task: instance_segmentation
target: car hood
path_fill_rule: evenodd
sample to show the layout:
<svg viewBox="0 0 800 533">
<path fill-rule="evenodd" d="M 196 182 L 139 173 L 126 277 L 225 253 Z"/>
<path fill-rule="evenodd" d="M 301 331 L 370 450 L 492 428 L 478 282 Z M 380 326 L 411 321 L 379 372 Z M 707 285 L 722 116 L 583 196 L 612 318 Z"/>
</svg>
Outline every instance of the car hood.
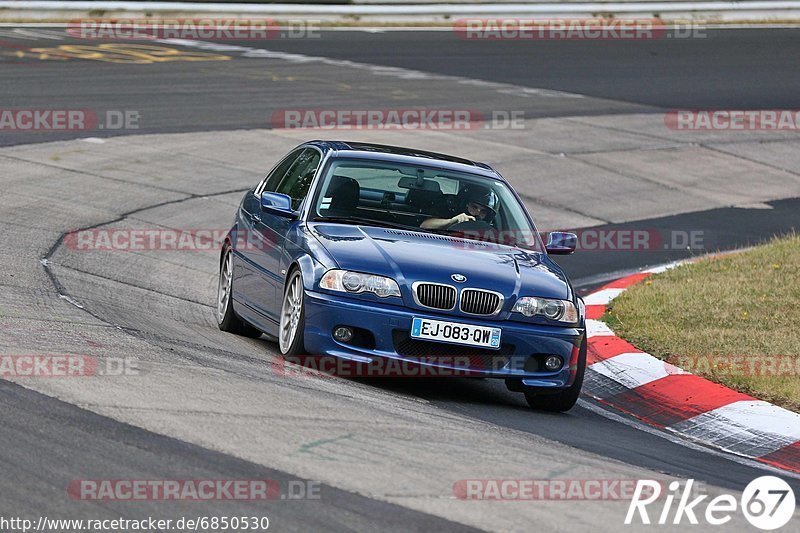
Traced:
<svg viewBox="0 0 800 533">
<path fill-rule="evenodd" d="M 390 277 L 396 280 L 405 292 L 416 281 L 443 283 L 460 287 L 482 288 L 500 292 L 507 300 L 522 296 L 534 296 L 563 299 L 572 299 L 570 286 L 563 272 L 543 254 L 495 244 L 428 233 L 373 227 L 318 222 L 309 224 L 313 233 L 341 269 L 371 273 Z M 451 278 L 455 273 L 467 277 L 463 283 L 457 283 Z"/>
</svg>

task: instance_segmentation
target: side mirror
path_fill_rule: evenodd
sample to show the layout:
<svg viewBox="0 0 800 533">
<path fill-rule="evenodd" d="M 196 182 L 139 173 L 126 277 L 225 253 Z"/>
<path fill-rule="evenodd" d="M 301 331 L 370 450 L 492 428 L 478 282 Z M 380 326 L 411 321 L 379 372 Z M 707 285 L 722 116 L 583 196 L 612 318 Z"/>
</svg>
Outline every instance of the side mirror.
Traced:
<svg viewBox="0 0 800 533">
<path fill-rule="evenodd" d="M 575 252 L 577 245 L 577 235 L 573 233 L 563 232 L 550 232 L 548 236 L 548 240 L 545 248 L 547 253 L 557 255 L 568 255 Z"/>
<path fill-rule="evenodd" d="M 262 211 L 285 218 L 294 219 L 298 216 L 297 212 L 292 209 L 291 203 L 291 199 L 288 195 L 280 193 L 264 191 L 261 195 L 261 207 Z"/>
</svg>

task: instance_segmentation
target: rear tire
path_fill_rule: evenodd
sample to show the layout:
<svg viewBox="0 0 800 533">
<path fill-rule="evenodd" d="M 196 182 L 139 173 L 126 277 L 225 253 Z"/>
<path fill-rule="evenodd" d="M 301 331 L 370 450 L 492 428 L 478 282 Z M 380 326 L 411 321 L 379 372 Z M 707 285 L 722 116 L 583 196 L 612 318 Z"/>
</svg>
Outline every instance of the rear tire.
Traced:
<svg viewBox="0 0 800 533">
<path fill-rule="evenodd" d="M 231 333 L 252 338 L 257 338 L 261 336 L 262 332 L 247 323 L 237 316 L 233 308 L 232 290 L 233 276 L 233 268 L 232 255 L 230 247 L 226 245 L 223 252 L 223 256 L 220 266 L 220 271 L 218 285 L 217 314 L 217 322 L 220 330 Z"/>
<path fill-rule="evenodd" d="M 537 410 L 553 412 L 564 412 L 570 410 L 578 400 L 583 383 L 586 365 L 587 347 L 587 343 L 584 339 L 579 352 L 578 367 L 574 382 L 571 386 L 557 393 L 548 393 L 544 391 L 528 390 L 524 391 L 525 397 L 530 407 Z"/>
</svg>

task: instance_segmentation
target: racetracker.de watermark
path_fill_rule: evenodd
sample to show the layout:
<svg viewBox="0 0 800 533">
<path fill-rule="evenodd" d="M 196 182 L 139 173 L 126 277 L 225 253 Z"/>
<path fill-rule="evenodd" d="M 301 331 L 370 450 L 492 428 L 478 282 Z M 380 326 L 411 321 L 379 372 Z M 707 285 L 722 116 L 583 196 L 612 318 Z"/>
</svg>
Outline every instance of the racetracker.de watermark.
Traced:
<svg viewBox="0 0 800 533">
<path fill-rule="evenodd" d="M 106 376 L 139 375 L 141 371 L 137 360 L 129 357 L 97 357 L 85 355 L 51 354 L 23 354 L 19 355 L 0 355 L 0 378 L 58 378 Z"/>
<path fill-rule="evenodd" d="M 720 376 L 745 377 L 795 377 L 800 378 L 800 356 L 786 355 L 753 355 L 734 354 L 730 355 L 679 355 L 670 358 L 670 363 L 690 373 Z"/>
<path fill-rule="evenodd" d="M 139 129 L 141 116 L 140 111 L 130 110 L 114 110 L 98 111 L 90 109 L 14 109 L 0 108 L 0 133 L 13 132 L 47 132 Z"/>
<path fill-rule="evenodd" d="M 664 123 L 668 129 L 680 131 L 800 131 L 800 109 L 743 110 L 729 109 L 716 109 L 714 110 L 671 110 L 664 115 Z"/>
<path fill-rule="evenodd" d="M 403 359 L 383 358 L 375 358 L 371 363 L 349 360 L 333 356 L 300 355 L 296 356 L 279 356 L 270 367 L 275 375 L 292 378 L 319 377 L 344 378 L 414 378 L 467 377 L 483 371 L 504 369 L 509 363 L 509 358 L 502 356 L 489 357 L 485 356 L 454 355 L 450 356 L 407 356 Z"/>
<path fill-rule="evenodd" d="M 74 19 L 67 24 L 66 32 L 71 36 L 82 39 L 99 40 L 134 40 L 179 39 L 248 40 L 300 39 L 320 38 L 320 21 L 302 20 L 290 20 L 279 22 L 273 19 L 198 18 L 116 18 L 114 19 Z"/>
<path fill-rule="evenodd" d="M 707 232 L 703 230 L 687 230 L 644 228 L 587 228 L 570 231 L 577 235 L 576 246 L 576 251 L 596 251 L 647 252 L 665 250 L 704 250 L 707 236 Z M 544 233 L 542 237 L 545 243 L 548 238 L 548 233 Z"/>
<path fill-rule="evenodd" d="M 456 498 L 463 500 L 497 500 L 520 501 L 530 500 L 581 501 L 597 500 L 601 501 L 616 500 L 629 501 L 634 496 L 638 481 L 634 479 L 467 479 L 456 481 L 453 486 L 453 493 Z M 648 496 L 655 493 L 655 489 L 650 486 Z"/>
<path fill-rule="evenodd" d="M 647 252 L 669 250 L 704 250 L 707 243 L 708 233 L 703 230 L 683 230 L 640 228 L 615 229 L 611 228 L 588 228 L 567 231 L 576 235 L 575 245 L 576 251 L 605 252 L 609 251 L 630 252 Z M 456 235 L 464 238 L 452 240 L 451 245 L 459 248 L 481 250 L 488 244 L 515 246 L 530 246 L 535 240 L 535 234 L 528 230 L 490 230 L 465 230 Z M 547 243 L 550 232 L 539 233 L 543 242 Z"/>
<path fill-rule="evenodd" d="M 162 251 L 185 252 L 219 252 L 222 245 L 229 234 L 235 241 L 235 248 L 246 251 L 268 250 L 274 248 L 274 241 L 269 240 L 264 233 L 253 231 L 241 230 L 231 233 L 229 228 L 215 228 L 211 229 L 195 228 L 169 229 L 154 228 L 144 229 L 118 228 L 95 228 L 68 232 L 64 238 L 64 244 L 71 250 L 83 252 L 121 252 Z"/>
<path fill-rule="evenodd" d="M 265 531 L 269 529 L 270 521 L 266 515 L 202 516 L 195 515 L 188 517 L 184 516 L 166 519 L 150 516 L 139 518 L 129 518 L 120 516 L 116 518 L 83 518 L 79 519 L 67 518 L 57 518 L 39 515 L 38 519 L 0 516 L 0 531 L 6 532 L 19 531 L 26 533 L 30 531 L 46 532 L 109 531 L 141 531 L 145 532 L 184 531 L 252 531 Z"/>
<path fill-rule="evenodd" d="M 351 130 L 356 129 L 379 130 L 464 130 L 487 129 L 525 129 L 524 112 L 519 110 L 495 110 L 487 112 L 473 109 L 464 109 L 385 108 L 381 109 L 282 109 L 272 112 L 270 123 L 273 128 L 284 129 L 312 128 L 330 130 Z"/>
<path fill-rule="evenodd" d="M 70 481 L 67 487 L 67 494 L 71 499 L 89 501 L 202 501 L 225 500 L 260 501 L 265 500 L 321 500 L 321 482 L 312 480 L 236 479 L 76 479 Z"/>
<path fill-rule="evenodd" d="M 93 228 L 68 232 L 64 238 L 64 244 L 71 250 L 82 252 L 121 252 L 144 251 L 205 252 L 218 252 L 228 235 L 235 240 L 235 248 L 247 251 L 270 250 L 276 245 L 269 235 L 259 231 L 239 230 L 231 233 L 228 228 L 177 228 L 173 229 L 151 228 Z M 629 229 L 589 228 L 573 231 L 576 235 L 576 251 L 632 251 L 643 252 L 665 250 L 704 250 L 707 246 L 708 233 L 703 230 L 670 230 L 639 228 Z M 490 230 L 466 230 L 454 236 L 464 237 L 449 241 L 450 246 L 468 250 L 484 250 L 486 245 L 529 246 L 536 241 L 534 232 L 527 230 Z M 541 239 L 547 243 L 548 233 L 542 232 Z"/>
<path fill-rule="evenodd" d="M 457 37 L 467 40 L 640 40 L 691 38 L 706 38 L 704 26 L 696 21 L 677 21 L 667 24 L 657 18 L 604 18 L 600 17 L 588 18 L 470 18 L 457 20 L 452 27 Z"/>
</svg>

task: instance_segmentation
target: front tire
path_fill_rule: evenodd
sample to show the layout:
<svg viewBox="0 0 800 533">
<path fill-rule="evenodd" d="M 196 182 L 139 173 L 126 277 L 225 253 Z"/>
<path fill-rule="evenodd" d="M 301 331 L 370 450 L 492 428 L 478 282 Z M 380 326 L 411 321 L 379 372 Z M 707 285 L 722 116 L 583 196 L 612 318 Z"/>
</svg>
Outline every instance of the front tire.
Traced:
<svg viewBox="0 0 800 533">
<path fill-rule="evenodd" d="M 571 409 L 578 400 L 583 383 L 586 365 L 587 349 L 587 341 L 584 339 L 579 352 L 578 367 L 574 382 L 571 386 L 559 392 L 549 394 L 533 390 L 525 390 L 524 392 L 527 403 L 533 409 L 552 412 L 565 412 Z"/>
<path fill-rule="evenodd" d="M 262 332 L 246 323 L 240 318 L 236 314 L 233 308 L 232 294 L 233 272 L 233 266 L 232 253 L 230 247 L 226 246 L 223 253 L 223 258 L 220 264 L 220 269 L 218 285 L 217 311 L 216 316 L 219 329 L 223 331 L 252 338 L 257 338 L 261 336 Z"/>
<path fill-rule="evenodd" d="M 283 355 L 294 356 L 303 354 L 304 350 L 304 342 L 303 344 L 305 315 L 304 298 L 304 287 L 300 269 L 291 271 L 286 285 L 280 318 L 278 337 L 280 350 Z"/>
</svg>

